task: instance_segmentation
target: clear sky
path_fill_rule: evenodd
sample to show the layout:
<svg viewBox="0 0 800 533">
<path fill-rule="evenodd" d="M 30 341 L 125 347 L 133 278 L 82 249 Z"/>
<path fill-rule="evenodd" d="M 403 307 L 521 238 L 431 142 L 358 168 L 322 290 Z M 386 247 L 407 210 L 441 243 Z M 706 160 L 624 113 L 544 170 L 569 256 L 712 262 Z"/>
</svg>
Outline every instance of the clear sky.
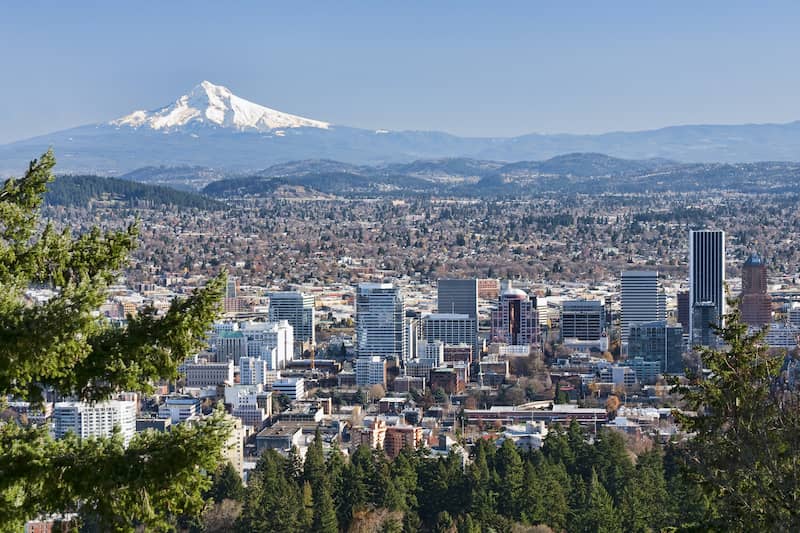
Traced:
<svg viewBox="0 0 800 533">
<path fill-rule="evenodd" d="M 0 6 L 0 143 L 89 123 L 107 121 L 137 109 L 152 109 L 168 104 L 204 79 L 229 87 L 236 94 L 266 106 L 338 124 L 369 128 L 439 130 L 464 135 L 512 135 L 534 132 L 595 132 L 642 129 L 691 123 L 785 122 L 800 119 L 800 2 L 739 1 L 522 1 L 397 1 L 239 2 L 171 1 L 97 2 L 24 0 Z"/>
</svg>

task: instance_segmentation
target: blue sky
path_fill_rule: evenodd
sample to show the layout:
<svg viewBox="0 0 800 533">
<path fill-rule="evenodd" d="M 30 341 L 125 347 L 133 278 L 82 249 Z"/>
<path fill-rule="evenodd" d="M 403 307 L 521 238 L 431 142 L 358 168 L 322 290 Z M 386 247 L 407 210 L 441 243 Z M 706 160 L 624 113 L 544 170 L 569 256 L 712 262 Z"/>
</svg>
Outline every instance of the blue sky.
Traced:
<svg viewBox="0 0 800 533">
<path fill-rule="evenodd" d="M 110 120 L 136 109 L 151 109 L 166 105 L 204 79 L 230 87 L 238 95 L 270 107 L 339 124 L 370 128 L 438 130 L 464 135 L 514 135 L 532 132 L 595 132 L 642 129 L 689 123 L 785 122 L 800 119 L 800 2 L 672 1 L 596 2 L 377 2 L 373 1 L 265 2 L 141 1 L 131 2 L 31 1 L 6 3 L 0 9 L 0 143 L 83 124 Z"/>
</svg>

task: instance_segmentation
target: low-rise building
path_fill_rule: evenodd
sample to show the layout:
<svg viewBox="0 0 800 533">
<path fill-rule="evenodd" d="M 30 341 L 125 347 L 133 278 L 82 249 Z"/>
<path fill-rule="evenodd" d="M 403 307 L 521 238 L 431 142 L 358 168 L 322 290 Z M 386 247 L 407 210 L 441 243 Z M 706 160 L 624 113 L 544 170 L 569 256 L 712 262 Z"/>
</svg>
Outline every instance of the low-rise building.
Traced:
<svg viewBox="0 0 800 533">
<path fill-rule="evenodd" d="M 210 362 L 201 360 L 196 363 L 190 363 L 184 365 L 185 372 L 186 386 L 192 388 L 214 386 L 223 384 L 230 385 L 234 384 L 234 363 L 231 359 L 224 362 Z"/>
</svg>

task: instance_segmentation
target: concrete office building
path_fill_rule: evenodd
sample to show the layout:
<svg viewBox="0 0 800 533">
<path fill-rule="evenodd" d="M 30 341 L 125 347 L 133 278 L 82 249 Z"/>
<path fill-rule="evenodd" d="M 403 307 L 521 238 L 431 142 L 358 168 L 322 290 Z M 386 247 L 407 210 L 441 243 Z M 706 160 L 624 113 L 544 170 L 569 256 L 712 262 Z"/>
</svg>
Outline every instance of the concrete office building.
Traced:
<svg viewBox="0 0 800 533">
<path fill-rule="evenodd" d="M 378 356 L 384 359 L 394 359 L 404 362 L 407 358 L 407 345 L 405 321 L 405 310 L 404 301 L 399 288 L 387 283 L 363 283 L 358 285 L 356 297 L 356 319 L 357 353 L 358 357 Z"/>
<path fill-rule="evenodd" d="M 422 324 L 423 336 L 427 342 L 440 341 L 446 345 L 459 345 L 466 344 L 472 348 L 472 359 L 477 358 L 477 326 L 474 318 L 466 314 L 442 313 L 423 315 Z"/>
<path fill-rule="evenodd" d="M 621 302 L 620 335 L 622 343 L 628 343 L 629 328 L 631 324 L 652 322 L 666 319 L 665 299 L 663 293 L 659 288 L 657 271 L 623 271 L 621 277 Z"/>
<path fill-rule="evenodd" d="M 240 383 L 243 385 L 263 385 L 267 384 L 267 373 L 269 368 L 266 360 L 260 358 L 250 357 L 242 357 L 240 363 Z"/>
<path fill-rule="evenodd" d="M 247 341 L 247 357 L 257 357 L 267 360 L 269 370 L 276 370 L 285 368 L 287 362 L 294 358 L 294 333 L 293 328 L 286 319 L 275 322 L 243 322 L 240 329 Z"/>
<path fill-rule="evenodd" d="M 223 362 L 209 362 L 202 360 L 196 363 L 184 364 L 185 374 L 185 382 L 187 387 L 194 388 L 213 386 L 225 384 L 230 385 L 234 384 L 234 362 L 230 360 Z"/>
<path fill-rule="evenodd" d="M 282 394 L 289 398 L 289 400 L 294 401 L 305 399 L 305 382 L 303 378 L 282 378 L 273 382 L 272 387 L 273 394 Z"/>
<path fill-rule="evenodd" d="M 159 418 L 169 418 L 172 424 L 180 423 L 198 416 L 200 412 L 200 402 L 197 398 L 189 397 L 173 396 L 165 399 L 165 402 L 159 406 L 158 415 Z"/>
<path fill-rule="evenodd" d="M 55 402 L 52 414 L 52 431 L 55 438 L 61 438 L 71 432 L 80 438 L 99 437 L 109 437 L 113 435 L 115 426 L 119 428 L 123 441 L 127 445 L 136 431 L 136 402 L 124 400 L 109 400 L 92 404 L 80 401 Z"/>
<path fill-rule="evenodd" d="M 284 292 L 269 292 L 269 321 L 276 322 L 285 320 L 293 327 L 295 357 L 301 356 L 304 348 L 311 349 L 315 344 L 314 296 L 296 291 L 288 291 Z"/>
<path fill-rule="evenodd" d="M 563 302 L 561 317 L 561 333 L 562 339 L 576 339 L 582 341 L 599 341 L 605 329 L 605 310 L 603 302 L 595 300 L 571 300 Z"/>
</svg>

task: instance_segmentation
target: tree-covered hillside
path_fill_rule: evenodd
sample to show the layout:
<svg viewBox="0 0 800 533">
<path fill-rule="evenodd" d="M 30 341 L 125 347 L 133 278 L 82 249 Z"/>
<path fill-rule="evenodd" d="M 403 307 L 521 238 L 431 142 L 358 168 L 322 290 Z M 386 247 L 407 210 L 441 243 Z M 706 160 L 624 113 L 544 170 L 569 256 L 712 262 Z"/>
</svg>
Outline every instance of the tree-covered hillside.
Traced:
<svg viewBox="0 0 800 533">
<path fill-rule="evenodd" d="M 108 178 L 90 175 L 64 175 L 58 177 L 51 183 L 45 196 L 45 203 L 51 205 L 82 206 L 98 200 L 115 201 L 134 207 L 150 207 L 168 205 L 183 208 L 194 208 L 208 210 L 220 209 L 224 207 L 223 203 L 196 193 L 180 191 L 167 187 L 145 184 L 114 178 Z"/>
</svg>

